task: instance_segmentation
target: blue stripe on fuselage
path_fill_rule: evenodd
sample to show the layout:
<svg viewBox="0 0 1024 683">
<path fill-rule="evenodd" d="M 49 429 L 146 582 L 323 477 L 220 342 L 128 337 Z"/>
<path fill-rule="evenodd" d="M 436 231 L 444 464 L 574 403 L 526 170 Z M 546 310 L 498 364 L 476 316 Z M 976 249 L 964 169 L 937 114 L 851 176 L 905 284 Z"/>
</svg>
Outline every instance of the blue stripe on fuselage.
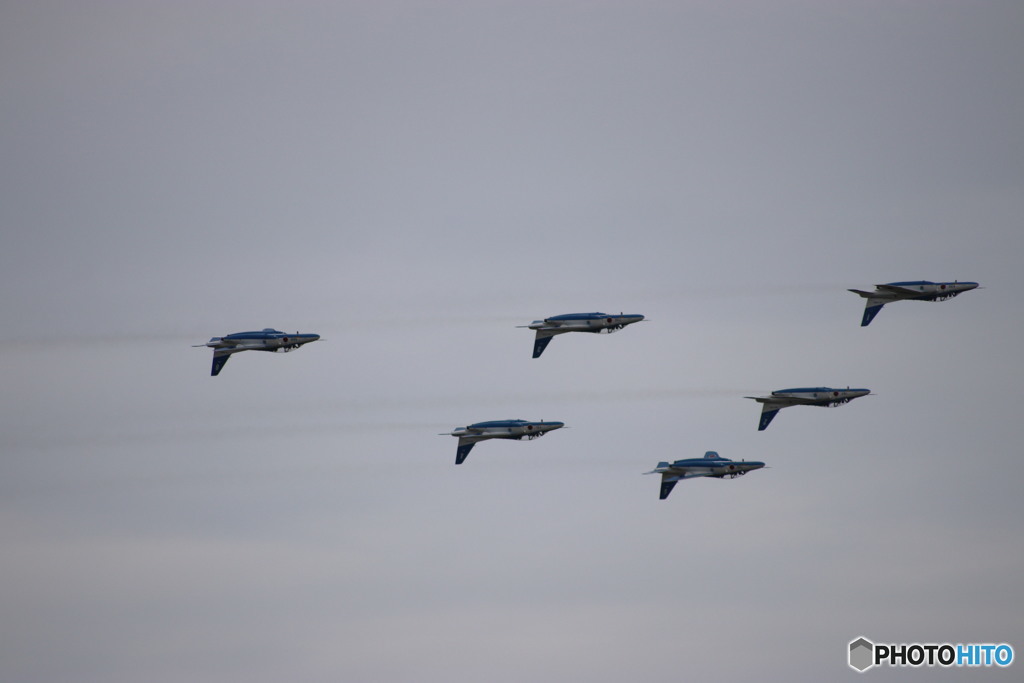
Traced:
<svg viewBox="0 0 1024 683">
<path fill-rule="evenodd" d="M 270 328 L 260 331 L 243 332 L 226 335 L 223 339 L 266 339 L 284 336 L 285 333 Z"/>
<path fill-rule="evenodd" d="M 503 420 L 475 423 L 468 426 L 469 428 L 517 427 L 528 424 L 528 421 L 517 419 L 511 420 Z"/>
</svg>

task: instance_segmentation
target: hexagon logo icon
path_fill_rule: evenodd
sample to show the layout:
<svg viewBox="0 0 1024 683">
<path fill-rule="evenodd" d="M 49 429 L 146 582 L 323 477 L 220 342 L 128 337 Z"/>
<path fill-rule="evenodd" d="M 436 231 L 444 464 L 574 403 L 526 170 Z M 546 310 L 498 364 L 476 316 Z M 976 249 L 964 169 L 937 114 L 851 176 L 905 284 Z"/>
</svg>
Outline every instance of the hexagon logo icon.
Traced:
<svg viewBox="0 0 1024 683">
<path fill-rule="evenodd" d="M 862 673 L 873 666 L 873 654 L 874 644 L 870 641 L 863 637 L 860 637 L 849 643 L 849 657 L 848 662 L 850 667 Z"/>
</svg>

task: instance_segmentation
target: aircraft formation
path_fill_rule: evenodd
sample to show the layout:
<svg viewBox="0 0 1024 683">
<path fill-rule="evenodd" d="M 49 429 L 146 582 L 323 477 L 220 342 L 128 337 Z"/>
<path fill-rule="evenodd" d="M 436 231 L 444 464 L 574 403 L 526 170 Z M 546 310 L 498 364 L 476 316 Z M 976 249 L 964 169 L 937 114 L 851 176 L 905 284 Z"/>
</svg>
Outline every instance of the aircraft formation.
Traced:
<svg viewBox="0 0 1024 683">
<path fill-rule="evenodd" d="M 320 339 L 319 334 L 289 334 L 270 327 L 259 331 L 241 332 L 213 338 L 195 347 L 208 347 L 214 349 L 211 376 L 218 375 L 232 354 L 249 350 L 279 352 L 288 352 Z M 662 474 L 659 499 L 665 500 L 679 481 L 703 477 L 732 479 L 765 466 L 765 462 L 727 459 L 712 451 L 707 451 L 703 458 L 694 458 L 658 463 L 655 469 L 644 474 Z M 646 319 L 642 314 L 622 314 L 614 315 L 598 312 L 554 315 L 519 327 L 536 330 L 532 358 L 539 358 L 554 336 L 570 332 L 611 333 Z M 867 300 L 861 326 L 867 326 L 885 304 L 903 300 L 941 301 L 979 287 L 977 282 L 935 282 L 920 280 L 875 285 L 875 292 L 849 289 Z M 493 439 L 532 440 L 565 426 L 564 422 L 506 419 L 473 423 L 440 435 L 458 437 L 455 464 L 462 465 L 477 442 Z M 870 395 L 870 389 L 836 388 L 822 386 L 775 390 L 769 396 L 747 397 L 763 405 L 757 431 L 764 431 L 782 408 L 803 405 L 825 407 L 842 405 L 862 396 Z"/>
</svg>

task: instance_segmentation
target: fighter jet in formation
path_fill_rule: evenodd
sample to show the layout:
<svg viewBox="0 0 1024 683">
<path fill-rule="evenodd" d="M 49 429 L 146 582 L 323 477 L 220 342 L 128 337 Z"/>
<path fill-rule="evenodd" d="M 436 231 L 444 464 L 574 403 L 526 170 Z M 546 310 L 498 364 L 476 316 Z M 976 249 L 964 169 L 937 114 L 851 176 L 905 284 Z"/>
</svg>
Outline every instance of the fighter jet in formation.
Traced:
<svg viewBox="0 0 1024 683">
<path fill-rule="evenodd" d="M 196 347 L 209 347 L 214 349 L 211 376 L 217 376 L 232 354 L 243 351 L 252 350 L 278 352 L 287 352 L 298 348 L 303 345 L 320 339 L 319 334 L 290 334 L 270 328 L 266 328 L 260 331 L 240 332 L 221 337 L 213 337 L 206 344 L 194 345 Z"/>
<path fill-rule="evenodd" d="M 600 312 L 576 313 L 559 315 L 535 321 L 527 326 L 518 326 L 536 330 L 533 358 L 538 358 L 555 335 L 571 332 L 610 333 L 621 329 L 628 325 L 644 320 L 644 316 L 637 314 L 627 314 L 611 315 Z"/>
<path fill-rule="evenodd" d="M 794 388 L 775 391 L 768 397 L 746 397 L 763 404 L 758 431 L 764 431 L 780 409 L 798 405 L 827 406 L 836 406 L 844 404 L 856 398 L 870 394 L 870 389 L 835 389 L 827 387 L 815 387 L 811 388 Z"/>
<path fill-rule="evenodd" d="M 672 463 L 664 462 L 659 462 L 655 469 L 644 474 L 662 474 L 660 500 L 666 499 L 678 481 L 697 477 L 734 478 L 742 475 L 749 471 L 763 468 L 765 463 L 757 461 L 744 461 L 736 462 L 727 458 L 720 457 L 716 451 L 708 451 L 703 458 L 697 458 L 678 460 Z"/>
<path fill-rule="evenodd" d="M 456 458 L 456 465 L 463 463 L 471 450 L 477 442 L 489 439 L 508 439 L 519 440 L 526 439 L 531 440 L 539 437 L 550 431 L 561 428 L 565 426 L 563 422 L 534 422 L 518 419 L 481 422 L 455 429 L 451 432 L 442 434 L 459 437 Z"/>
<path fill-rule="evenodd" d="M 885 284 L 877 284 L 875 292 L 867 292 L 855 289 L 847 290 L 857 294 L 862 297 L 867 299 L 861 326 L 867 326 L 874 318 L 884 305 L 895 301 L 908 300 L 939 301 L 954 297 L 964 292 L 974 289 L 980 286 L 975 282 L 935 282 L 923 281 L 917 281 L 897 282 Z"/>
</svg>

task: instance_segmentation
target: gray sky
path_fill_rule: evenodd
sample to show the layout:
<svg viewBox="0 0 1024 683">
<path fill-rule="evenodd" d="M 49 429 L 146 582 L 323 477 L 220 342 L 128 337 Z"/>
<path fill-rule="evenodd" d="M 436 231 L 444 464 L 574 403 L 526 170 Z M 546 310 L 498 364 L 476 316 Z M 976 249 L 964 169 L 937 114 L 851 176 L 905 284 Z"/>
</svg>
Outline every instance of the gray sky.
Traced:
<svg viewBox="0 0 1024 683">
<path fill-rule="evenodd" d="M 1017 2 L 11 2 L 0 7 L 0 293 L 3 394 L 0 433 L 0 679 L 12 681 L 619 681 L 852 679 L 845 645 L 861 634 L 877 642 L 1005 642 L 1024 647 L 1020 417 L 1024 179 L 1024 8 Z M 895 303 L 862 330 L 862 300 L 844 289 L 903 279 L 978 280 L 986 289 L 941 304 Z M 590 309 L 642 313 L 652 320 L 612 336 L 564 335 L 531 361 L 532 331 L 514 329 L 538 317 Z M 321 333 L 324 339 L 292 355 L 241 354 L 212 379 L 207 337 L 268 326 Z M 659 502 L 657 478 L 639 476 L 660 461 L 699 456 L 707 449 L 771 466 L 737 481 L 693 480 Z M 794 385 L 868 386 L 877 394 L 836 410 L 794 408 L 757 433 L 758 405 L 741 397 Z M 435 435 L 472 421 L 511 418 L 563 420 L 571 427 L 534 442 L 486 442 L 455 468 L 455 439 Z M 927 672 L 929 678 L 977 680 L 978 671 Z M 875 669 L 873 680 L 904 680 L 913 673 Z M 984 678 L 1016 679 L 1020 664 Z"/>
</svg>

